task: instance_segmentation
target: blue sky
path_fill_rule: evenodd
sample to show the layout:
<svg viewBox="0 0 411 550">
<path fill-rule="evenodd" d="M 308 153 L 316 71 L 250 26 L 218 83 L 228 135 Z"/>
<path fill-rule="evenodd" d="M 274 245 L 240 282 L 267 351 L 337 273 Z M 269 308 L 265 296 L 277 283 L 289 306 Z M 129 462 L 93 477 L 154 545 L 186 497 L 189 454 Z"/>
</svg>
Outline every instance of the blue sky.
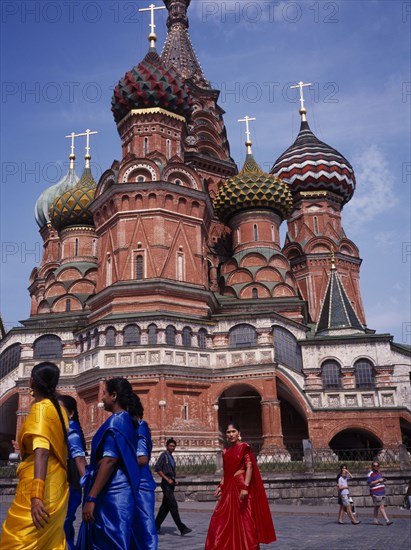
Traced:
<svg viewBox="0 0 411 550">
<path fill-rule="evenodd" d="M 221 91 L 219 104 L 226 111 L 225 120 L 233 158 L 240 166 L 245 157 L 244 128 L 236 120 L 247 115 L 258 118 L 252 125 L 253 153 L 265 171 L 294 140 L 299 129 L 298 98 L 289 85 L 301 80 L 314 84 L 306 96 L 309 125 L 319 138 L 339 150 L 353 165 L 358 182 L 354 198 L 344 207 L 342 220 L 347 236 L 358 245 L 362 259 L 361 288 L 369 328 L 393 334 L 397 342 L 411 344 L 410 279 L 411 253 L 410 215 L 411 205 L 410 117 L 411 93 L 410 58 L 411 1 L 236 1 L 192 0 L 189 12 L 191 38 L 206 77 Z M 2 0 L 1 7 L 1 189 L 1 313 L 8 328 L 29 316 L 30 300 L 27 289 L 30 272 L 40 262 L 42 242 L 33 214 L 35 202 L 43 190 L 58 181 L 67 171 L 69 140 L 63 137 L 73 131 L 98 130 L 98 135 L 92 138 L 92 165 L 96 178 L 121 156 L 120 142 L 110 109 L 112 89 L 122 75 L 143 58 L 147 50 L 148 16 L 136 12 L 151 1 L 45 1 L 23 2 Z M 159 52 L 166 33 L 166 9 L 156 17 Z M 76 150 L 78 176 L 83 168 L 84 142 L 78 142 Z"/>
</svg>

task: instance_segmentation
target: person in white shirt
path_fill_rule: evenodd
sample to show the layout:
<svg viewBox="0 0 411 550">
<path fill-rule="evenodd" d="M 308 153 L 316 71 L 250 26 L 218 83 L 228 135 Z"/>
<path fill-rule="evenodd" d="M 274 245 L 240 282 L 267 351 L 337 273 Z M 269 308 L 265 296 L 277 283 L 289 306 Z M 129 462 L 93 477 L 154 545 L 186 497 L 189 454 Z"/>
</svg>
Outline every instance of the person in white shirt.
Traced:
<svg viewBox="0 0 411 550">
<path fill-rule="evenodd" d="M 361 523 L 360 521 L 356 520 L 353 514 L 351 506 L 348 485 L 348 480 L 353 478 L 352 477 L 345 464 L 340 466 L 340 471 L 337 482 L 339 491 L 339 498 L 340 508 L 338 516 L 338 524 L 344 524 L 344 513 L 346 512 L 352 523 L 352 524 L 357 525 Z"/>
</svg>

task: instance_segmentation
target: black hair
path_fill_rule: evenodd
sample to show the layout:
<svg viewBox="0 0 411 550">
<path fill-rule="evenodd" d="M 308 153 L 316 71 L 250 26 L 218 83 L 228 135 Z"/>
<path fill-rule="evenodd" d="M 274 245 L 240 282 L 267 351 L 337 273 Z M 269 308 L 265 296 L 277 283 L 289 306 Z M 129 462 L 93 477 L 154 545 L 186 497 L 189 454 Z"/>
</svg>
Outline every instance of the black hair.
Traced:
<svg viewBox="0 0 411 550">
<path fill-rule="evenodd" d="M 142 420 L 144 415 L 144 408 L 139 397 L 136 393 L 133 393 L 134 406 L 136 411 L 136 413 L 139 419 Z"/>
<path fill-rule="evenodd" d="M 85 452 L 86 450 L 86 444 L 84 434 L 80 422 L 76 399 L 69 395 L 57 394 L 58 401 L 62 403 L 65 408 L 72 416 L 73 420 L 79 424 L 80 428 L 80 437 Z"/>
<path fill-rule="evenodd" d="M 226 432 L 229 427 L 229 426 L 233 426 L 237 431 L 240 431 L 240 428 L 238 423 L 234 421 L 233 421 L 231 422 L 230 422 L 226 425 L 225 430 Z"/>
<path fill-rule="evenodd" d="M 130 383 L 127 379 L 118 377 L 109 379 L 105 381 L 107 392 L 110 394 L 116 393 L 118 402 L 123 409 L 128 412 L 132 418 L 133 423 L 136 428 L 138 424 L 137 419 L 138 415 L 135 404 L 134 394 Z"/>
<path fill-rule="evenodd" d="M 167 439 L 166 444 L 166 446 L 167 448 L 170 443 L 174 443 L 175 446 L 177 446 L 177 444 L 174 438 L 171 438 Z"/>
<path fill-rule="evenodd" d="M 340 472 L 342 472 L 343 468 L 347 468 L 346 464 L 341 464 L 340 467 Z"/>
<path fill-rule="evenodd" d="M 43 362 L 34 366 L 31 372 L 31 376 L 34 388 L 44 397 L 50 399 L 50 400 L 56 409 L 60 420 L 66 444 L 67 444 L 67 431 L 60 405 L 57 398 L 56 389 L 59 380 L 60 372 L 59 368 L 54 363 L 48 362 Z"/>
</svg>

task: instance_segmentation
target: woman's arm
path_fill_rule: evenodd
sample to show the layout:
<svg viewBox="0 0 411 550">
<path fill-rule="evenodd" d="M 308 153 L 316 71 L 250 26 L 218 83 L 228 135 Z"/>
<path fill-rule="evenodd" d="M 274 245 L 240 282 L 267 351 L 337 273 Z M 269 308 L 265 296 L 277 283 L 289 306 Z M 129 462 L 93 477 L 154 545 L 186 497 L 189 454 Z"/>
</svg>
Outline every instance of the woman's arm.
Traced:
<svg viewBox="0 0 411 550">
<path fill-rule="evenodd" d="M 86 461 L 85 457 L 82 456 L 78 456 L 74 458 L 75 463 L 80 476 L 80 478 L 84 476 L 86 469 Z"/>
<path fill-rule="evenodd" d="M 142 456 L 138 456 L 138 458 L 137 458 L 139 466 L 143 466 L 147 464 L 148 464 L 148 456 L 144 455 L 140 455 Z"/>
<path fill-rule="evenodd" d="M 87 498 L 96 499 L 100 492 L 105 486 L 117 467 L 118 459 L 110 457 L 103 457 L 99 464 L 99 466 L 96 478 L 92 486 L 86 499 L 86 502 L 83 508 L 83 521 L 86 523 L 90 523 L 94 521 L 94 513 L 95 501 L 88 502 Z"/>
<path fill-rule="evenodd" d="M 244 488 L 241 490 L 240 495 L 240 499 L 245 499 L 248 495 L 248 488 L 251 481 L 253 469 L 252 463 L 251 461 L 246 463 L 246 471 L 244 484 Z"/>
<path fill-rule="evenodd" d="M 31 514 L 34 524 L 37 529 L 44 528 L 48 521 L 49 513 L 44 504 L 44 490 L 49 454 L 49 449 L 39 448 L 34 449 L 34 476 L 31 493 Z"/>
</svg>

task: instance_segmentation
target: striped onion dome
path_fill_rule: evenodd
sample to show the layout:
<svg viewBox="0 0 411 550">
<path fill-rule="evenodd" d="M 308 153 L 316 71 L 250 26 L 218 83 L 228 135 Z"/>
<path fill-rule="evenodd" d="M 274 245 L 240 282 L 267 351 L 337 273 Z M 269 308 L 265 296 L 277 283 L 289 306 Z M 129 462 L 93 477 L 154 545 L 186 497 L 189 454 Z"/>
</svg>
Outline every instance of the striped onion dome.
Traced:
<svg viewBox="0 0 411 550">
<path fill-rule="evenodd" d="M 44 190 L 36 202 L 35 207 L 35 219 L 40 229 L 50 223 L 49 211 L 51 206 L 56 198 L 57 197 L 69 189 L 73 187 L 78 183 L 79 179 L 75 172 L 74 165 L 74 161 L 69 169 L 68 173 L 56 184 Z"/>
<path fill-rule="evenodd" d="M 97 185 L 92 175 L 90 168 L 86 167 L 81 178 L 75 186 L 58 196 L 54 201 L 50 209 L 50 223 L 59 231 L 71 226 L 94 226 L 93 218 L 89 208 L 94 199 L 96 189 Z"/>
<path fill-rule="evenodd" d="M 133 109 L 161 108 L 184 117 L 189 114 L 191 103 L 187 90 L 174 68 L 164 66 L 154 47 L 150 49 L 141 63 L 126 73 L 115 88 L 112 100 L 112 111 L 117 124 Z"/>
<path fill-rule="evenodd" d="M 280 178 L 289 185 L 293 194 L 303 191 L 330 191 L 342 197 L 344 205 L 350 200 L 354 192 L 356 186 L 354 171 L 350 163 L 336 150 L 318 139 L 311 130 L 307 121 L 303 119 L 296 141 L 275 161 L 270 173 Z"/>
<path fill-rule="evenodd" d="M 254 158 L 252 153 L 248 153 L 243 167 L 239 174 L 228 179 L 220 189 L 214 200 L 214 208 L 219 218 L 223 221 L 225 221 L 239 211 L 253 208 L 263 208 L 273 210 L 279 214 L 282 220 L 287 218 L 292 209 L 292 197 L 287 185 L 280 179 L 261 170 Z"/>
</svg>

